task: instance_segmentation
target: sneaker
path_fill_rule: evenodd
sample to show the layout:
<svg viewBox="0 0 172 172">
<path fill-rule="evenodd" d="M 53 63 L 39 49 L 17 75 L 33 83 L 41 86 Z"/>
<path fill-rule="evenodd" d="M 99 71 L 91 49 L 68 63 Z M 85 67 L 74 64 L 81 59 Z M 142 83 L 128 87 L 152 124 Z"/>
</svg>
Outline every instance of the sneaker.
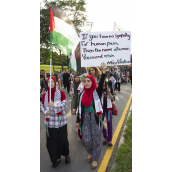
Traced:
<svg viewBox="0 0 172 172">
<path fill-rule="evenodd" d="M 56 162 L 56 163 L 52 165 L 52 168 L 56 168 L 61 161 L 61 160 L 57 161 Z"/>
<path fill-rule="evenodd" d="M 69 154 L 68 156 L 65 156 L 65 160 L 66 164 L 69 164 L 71 161 Z"/>
<path fill-rule="evenodd" d="M 111 147 L 113 146 L 111 142 L 112 141 L 108 141 L 108 146 Z"/>
<path fill-rule="evenodd" d="M 107 139 L 104 139 L 103 144 L 103 145 L 107 145 Z"/>
</svg>

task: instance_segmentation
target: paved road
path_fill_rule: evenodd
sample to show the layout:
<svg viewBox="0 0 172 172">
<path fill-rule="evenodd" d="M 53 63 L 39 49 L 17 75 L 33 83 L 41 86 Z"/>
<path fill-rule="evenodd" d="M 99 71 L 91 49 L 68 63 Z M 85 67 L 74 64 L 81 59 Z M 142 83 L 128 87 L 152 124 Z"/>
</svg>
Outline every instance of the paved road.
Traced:
<svg viewBox="0 0 172 172">
<path fill-rule="evenodd" d="M 65 163 L 65 159 L 62 155 L 61 160 L 61 162 L 57 168 L 53 169 L 52 166 L 46 147 L 46 134 L 44 122 L 44 115 L 41 111 L 40 116 L 40 172 L 52 172 L 56 171 L 65 172 L 86 172 L 97 171 L 103 158 L 107 148 L 107 146 L 102 145 L 101 156 L 101 157 L 98 161 L 98 166 L 95 170 L 91 170 L 91 163 L 87 163 L 86 158 L 87 160 L 87 153 L 78 136 L 76 132 L 75 125 L 76 117 L 72 115 L 71 116 L 70 107 L 70 102 L 71 104 L 70 98 L 68 94 L 66 94 L 68 104 L 67 105 L 66 113 L 67 115 L 68 125 L 67 123 L 68 131 L 68 135 L 69 147 L 71 159 L 71 163 L 67 165 Z M 129 98 L 132 91 L 131 84 L 130 82 L 125 84 L 125 83 L 121 84 L 121 92 L 117 93 L 117 94 L 119 98 L 119 102 L 117 99 L 115 102 L 116 105 L 118 110 L 118 114 L 117 116 L 113 116 L 113 133 L 115 132 L 116 128 L 124 110 Z M 103 134 L 102 136 L 102 142 L 103 140 Z"/>
</svg>

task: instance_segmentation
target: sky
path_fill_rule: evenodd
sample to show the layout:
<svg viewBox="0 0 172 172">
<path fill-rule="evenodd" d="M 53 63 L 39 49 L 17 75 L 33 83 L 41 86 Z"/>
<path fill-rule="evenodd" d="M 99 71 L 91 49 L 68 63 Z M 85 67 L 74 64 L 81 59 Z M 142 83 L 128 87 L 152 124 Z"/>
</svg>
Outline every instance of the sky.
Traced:
<svg viewBox="0 0 172 172">
<path fill-rule="evenodd" d="M 87 21 L 92 22 L 93 22 L 93 26 L 91 32 L 109 31 L 113 31 L 114 26 L 114 22 L 118 23 L 116 24 L 124 28 L 125 30 L 130 31 L 132 35 L 132 21 L 131 23 L 132 17 L 132 4 L 131 0 L 90 0 L 86 0 L 87 5 L 85 5 L 86 10 L 88 10 L 84 13 L 87 15 Z M 132 52 L 132 46 L 131 48 L 131 54 Z M 44 2 L 42 0 L 40 2 Z M 43 6 L 43 3 L 42 4 L 41 6 Z"/>
</svg>

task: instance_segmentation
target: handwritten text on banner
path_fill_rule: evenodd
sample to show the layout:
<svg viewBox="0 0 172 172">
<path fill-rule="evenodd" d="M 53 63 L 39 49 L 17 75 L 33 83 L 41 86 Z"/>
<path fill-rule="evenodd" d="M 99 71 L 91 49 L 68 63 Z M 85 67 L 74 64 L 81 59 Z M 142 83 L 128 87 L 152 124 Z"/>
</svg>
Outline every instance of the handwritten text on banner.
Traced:
<svg viewBox="0 0 172 172">
<path fill-rule="evenodd" d="M 113 31 L 111 32 L 81 32 L 80 35 L 80 41 L 81 61 L 81 67 L 101 66 L 99 65 L 103 62 L 105 62 L 108 66 L 121 65 L 126 65 L 130 64 L 130 60 L 131 40 L 131 32 L 129 31 Z"/>
</svg>

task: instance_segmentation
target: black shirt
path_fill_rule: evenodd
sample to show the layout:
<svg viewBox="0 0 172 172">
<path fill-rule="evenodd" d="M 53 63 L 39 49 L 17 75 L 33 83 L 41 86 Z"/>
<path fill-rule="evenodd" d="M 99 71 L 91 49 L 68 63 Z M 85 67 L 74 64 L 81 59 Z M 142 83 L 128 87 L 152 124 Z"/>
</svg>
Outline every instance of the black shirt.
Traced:
<svg viewBox="0 0 172 172">
<path fill-rule="evenodd" d="M 112 81 L 110 79 L 108 82 L 108 86 L 112 87 Z"/>
<path fill-rule="evenodd" d="M 45 76 L 44 74 L 43 78 L 45 85 L 46 88 L 46 83 Z"/>
<path fill-rule="evenodd" d="M 41 89 L 41 93 L 44 87 L 45 89 L 45 83 L 43 78 L 40 82 Z"/>
<path fill-rule="evenodd" d="M 63 76 L 63 80 L 68 81 L 68 79 L 70 76 L 68 73 L 64 73 Z"/>
</svg>

